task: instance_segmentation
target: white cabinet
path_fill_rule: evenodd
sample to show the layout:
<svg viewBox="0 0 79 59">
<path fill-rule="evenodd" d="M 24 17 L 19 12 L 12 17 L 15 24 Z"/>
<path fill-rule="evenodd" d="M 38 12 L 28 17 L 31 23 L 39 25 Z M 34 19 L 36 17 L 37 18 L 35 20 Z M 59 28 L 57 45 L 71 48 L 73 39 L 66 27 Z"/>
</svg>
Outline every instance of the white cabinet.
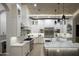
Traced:
<svg viewBox="0 0 79 59">
<path fill-rule="evenodd" d="M 43 37 L 38 37 L 38 43 L 43 43 L 44 42 Z"/>
<path fill-rule="evenodd" d="M 11 56 L 23 56 L 27 55 L 30 51 L 30 45 L 29 41 L 26 41 L 26 42 L 18 44 L 11 45 L 11 54 L 10 52 Z"/>
<path fill-rule="evenodd" d="M 38 38 L 36 37 L 34 38 L 32 39 L 34 39 L 34 43 L 38 43 Z"/>
<path fill-rule="evenodd" d="M 43 37 L 37 37 L 35 38 L 34 39 L 34 43 L 44 43 Z"/>
</svg>

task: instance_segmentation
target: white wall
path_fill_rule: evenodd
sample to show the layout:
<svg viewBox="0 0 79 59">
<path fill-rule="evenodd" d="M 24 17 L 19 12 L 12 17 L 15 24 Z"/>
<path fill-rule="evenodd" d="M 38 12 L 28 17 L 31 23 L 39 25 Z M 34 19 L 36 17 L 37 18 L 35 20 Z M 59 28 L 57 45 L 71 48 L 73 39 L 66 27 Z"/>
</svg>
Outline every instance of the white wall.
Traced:
<svg viewBox="0 0 79 59">
<path fill-rule="evenodd" d="M 39 24 L 35 24 L 31 26 L 31 29 L 32 33 L 39 33 L 40 29 L 44 29 L 46 27 L 54 27 L 56 29 L 61 29 L 61 32 L 67 32 L 67 23 L 66 25 L 62 24 L 64 25 L 60 25 L 60 23 L 55 24 L 54 21 L 56 20 L 51 20 L 48 19 L 44 20 L 34 20 L 39 22 L 37 23 Z M 67 21 L 66 20 L 66 22 L 67 22 Z"/>
<path fill-rule="evenodd" d="M 6 21 L 7 19 L 6 23 L 8 25 L 6 25 L 7 27 L 6 31 L 7 37 L 7 52 L 9 56 L 10 54 L 10 41 L 11 37 L 15 36 L 19 36 L 17 34 L 17 27 L 18 29 L 17 24 L 17 19 L 18 21 L 17 16 L 17 9 L 16 4 L 7 4 L 7 5 L 9 9 L 9 11 L 7 11 L 7 12 Z"/>
<path fill-rule="evenodd" d="M 2 40 L 2 35 L 6 35 L 6 12 L 5 11 L 1 12 L 3 11 L 1 10 L 5 10 L 3 6 L 2 5 L 1 3 L 0 5 L 0 40 Z"/>
<path fill-rule="evenodd" d="M 29 10 L 27 6 L 25 5 L 20 6 L 22 7 L 22 23 L 25 25 L 23 26 L 27 26 L 30 27 L 30 23 L 29 14 Z"/>
<path fill-rule="evenodd" d="M 17 4 L 17 11 L 19 10 L 20 10 L 20 15 L 18 15 L 18 11 L 17 14 L 17 36 L 19 37 L 21 34 L 21 26 L 22 14 L 21 16 L 22 13 L 21 4 Z"/>
<path fill-rule="evenodd" d="M 1 3 L 0 6 L 0 11 L 5 9 L 2 5 Z"/>
<path fill-rule="evenodd" d="M 4 12 L 0 14 L 0 35 L 3 35 L 3 31 L 6 36 L 6 12 Z"/>
<path fill-rule="evenodd" d="M 1 13 L 2 10 L 5 10 L 3 6 L 2 5 L 1 3 L 0 6 L 0 35 L 4 34 L 3 33 L 4 31 L 6 35 L 6 13 L 4 12 Z"/>
</svg>

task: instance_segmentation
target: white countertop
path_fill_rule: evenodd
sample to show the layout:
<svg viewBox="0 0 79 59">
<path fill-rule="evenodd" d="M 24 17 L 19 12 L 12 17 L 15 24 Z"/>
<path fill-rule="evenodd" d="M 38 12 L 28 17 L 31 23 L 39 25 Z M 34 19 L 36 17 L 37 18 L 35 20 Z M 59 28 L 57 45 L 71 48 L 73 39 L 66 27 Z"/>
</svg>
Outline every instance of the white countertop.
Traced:
<svg viewBox="0 0 79 59">
<path fill-rule="evenodd" d="M 29 43 L 29 41 L 25 41 L 21 43 L 16 43 L 9 46 L 22 46 L 26 44 L 27 43 Z"/>
<path fill-rule="evenodd" d="M 72 43 L 72 41 L 62 40 L 64 41 L 58 41 L 46 42 L 44 43 L 44 47 L 47 48 L 79 48 L 79 43 Z M 55 38 L 54 37 L 54 39 L 55 39 Z"/>
<path fill-rule="evenodd" d="M 1 40 L 0 43 L 4 42 L 5 41 L 7 40 Z"/>
</svg>

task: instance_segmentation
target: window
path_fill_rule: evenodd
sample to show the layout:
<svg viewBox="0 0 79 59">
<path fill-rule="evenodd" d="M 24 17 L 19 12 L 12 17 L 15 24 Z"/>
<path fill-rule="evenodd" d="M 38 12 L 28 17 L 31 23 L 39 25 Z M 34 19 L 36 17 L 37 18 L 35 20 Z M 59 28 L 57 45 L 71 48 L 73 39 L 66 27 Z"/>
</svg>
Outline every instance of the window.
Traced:
<svg viewBox="0 0 79 59">
<path fill-rule="evenodd" d="M 38 23 L 38 21 L 37 20 L 33 20 L 32 23 L 32 25 L 37 25 Z"/>
</svg>

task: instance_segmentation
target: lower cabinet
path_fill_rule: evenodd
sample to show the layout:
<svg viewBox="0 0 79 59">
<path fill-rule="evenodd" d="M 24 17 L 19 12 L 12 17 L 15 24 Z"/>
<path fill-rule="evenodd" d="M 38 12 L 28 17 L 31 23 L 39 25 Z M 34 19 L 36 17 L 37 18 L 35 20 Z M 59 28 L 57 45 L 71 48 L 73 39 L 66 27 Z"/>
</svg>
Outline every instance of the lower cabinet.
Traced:
<svg viewBox="0 0 79 59">
<path fill-rule="evenodd" d="M 28 54 L 30 51 L 30 43 L 29 42 L 25 44 L 20 46 L 11 46 L 11 54 L 10 52 L 11 56 L 24 56 L 28 55 Z"/>
<path fill-rule="evenodd" d="M 30 53 L 32 51 L 34 43 L 34 40 L 31 40 L 30 43 Z"/>
<path fill-rule="evenodd" d="M 23 51 L 23 55 L 26 56 L 30 53 L 30 42 L 28 43 L 25 45 L 24 44 Z"/>
</svg>

